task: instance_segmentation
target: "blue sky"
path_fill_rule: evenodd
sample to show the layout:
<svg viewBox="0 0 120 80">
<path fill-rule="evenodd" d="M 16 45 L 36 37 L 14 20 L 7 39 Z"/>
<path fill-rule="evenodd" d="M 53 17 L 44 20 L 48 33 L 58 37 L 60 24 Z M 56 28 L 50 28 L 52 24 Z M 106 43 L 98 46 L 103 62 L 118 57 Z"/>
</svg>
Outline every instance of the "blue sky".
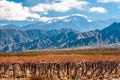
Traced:
<svg viewBox="0 0 120 80">
<path fill-rule="evenodd" d="M 56 17 L 65 16 L 73 14 L 80 14 L 84 15 L 88 17 L 92 20 L 104 20 L 112 18 L 120 18 L 120 0 L 0 0 L 0 20 L 11 20 L 15 21 L 36 20 L 47 20 L 51 18 L 52 17 Z"/>
</svg>

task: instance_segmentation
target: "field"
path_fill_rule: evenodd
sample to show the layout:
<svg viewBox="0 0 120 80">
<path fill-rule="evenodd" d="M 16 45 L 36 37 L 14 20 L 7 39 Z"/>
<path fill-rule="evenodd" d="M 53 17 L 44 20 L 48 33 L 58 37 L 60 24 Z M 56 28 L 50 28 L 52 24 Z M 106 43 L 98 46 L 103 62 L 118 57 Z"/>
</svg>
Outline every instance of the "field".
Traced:
<svg viewBox="0 0 120 80">
<path fill-rule="evenodd" d="M 21 52 L 11 53 L 0 53 L 0 80 L 4 79 L 5 80 L 9 80 L 13 78 L 18 79 L 25 80 L 23 79 L 32 80 L 114 80 L 112 79 L 120 80 L 120 50 L 116 49 L 95 49 L 91 50 L 64 50 L 38 51 Z"/>
</svg>

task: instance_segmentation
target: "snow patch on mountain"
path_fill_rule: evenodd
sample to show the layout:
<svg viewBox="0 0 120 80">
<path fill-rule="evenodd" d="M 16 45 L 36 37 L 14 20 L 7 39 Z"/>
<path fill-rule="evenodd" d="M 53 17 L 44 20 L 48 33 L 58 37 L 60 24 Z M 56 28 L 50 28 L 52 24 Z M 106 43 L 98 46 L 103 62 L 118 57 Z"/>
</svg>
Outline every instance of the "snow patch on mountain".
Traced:
<svg viewBox="0 0 120 80">
<path fill-rule="evenodd" d="M 63 22 L 68 22 L 72 20 L 72 19 L 69 18 L 77 16 L 75 17 L 81 17 L 85 18 L 88 22 L 92 22 L 92 20 L 90 19 L 91 18 L 83 14 L 73 14 L 71 15 L 64 16 L 56 17 L 40 17 L 42 18 L 38 21 L 50 24 L 51 23 L 56 22 L 60 20 L 65 21 Z"/>
</svg>

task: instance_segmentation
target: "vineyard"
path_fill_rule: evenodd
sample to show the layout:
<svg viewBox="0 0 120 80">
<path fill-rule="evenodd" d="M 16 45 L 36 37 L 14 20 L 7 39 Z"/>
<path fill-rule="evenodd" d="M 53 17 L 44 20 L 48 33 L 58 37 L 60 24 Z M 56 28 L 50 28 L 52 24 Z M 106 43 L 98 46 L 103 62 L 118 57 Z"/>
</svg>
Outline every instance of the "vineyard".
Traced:
<svg viewBox="0 0 120 80">
<path fill-rule="evenodd" d="M 0 80 L 15 80 L 13 79 L 22 80 L 120 80 L 120 50 L 113 50 L 109 49 L 111 50 L 80 50 L 54 51 L 43 51 L 31 52 L 13 53 L 1 53 L 0 56 Z"/>
</svg>

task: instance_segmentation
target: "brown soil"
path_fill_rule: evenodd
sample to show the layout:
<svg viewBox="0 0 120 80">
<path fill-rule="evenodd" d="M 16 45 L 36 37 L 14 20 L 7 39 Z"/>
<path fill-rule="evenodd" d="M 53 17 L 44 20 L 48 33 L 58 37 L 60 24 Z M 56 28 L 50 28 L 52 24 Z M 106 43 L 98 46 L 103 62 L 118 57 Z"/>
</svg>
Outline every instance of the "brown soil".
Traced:
<svg viewBox="0 0 120 80">
<path fill-rule="evenodd" d="M 65 62 L 69 61 L 73 62 L 82 61 L 90 61 L 88 60 L 93 61 L 99 61 L 103 60 L 104 61 L 108 61 L 112 60 L 116 61 L 120 60 L 120 56 L 116 56 L 110 55 L 111 56 L 106 55 L 108 56 L 103 55 L 105 56 L 99 55 L 93 55 L 95 56 L 91 55 L 86 56 L 88 55 L 43 55 L 41 56 L 11 56 L 3 57 L 5 56 L 0 56 L 0 63 L 4 63 L 19 62 L 23 63 L 26 62 L 35 62 L 33 63 L 42 62 Z"/>
</svg>

